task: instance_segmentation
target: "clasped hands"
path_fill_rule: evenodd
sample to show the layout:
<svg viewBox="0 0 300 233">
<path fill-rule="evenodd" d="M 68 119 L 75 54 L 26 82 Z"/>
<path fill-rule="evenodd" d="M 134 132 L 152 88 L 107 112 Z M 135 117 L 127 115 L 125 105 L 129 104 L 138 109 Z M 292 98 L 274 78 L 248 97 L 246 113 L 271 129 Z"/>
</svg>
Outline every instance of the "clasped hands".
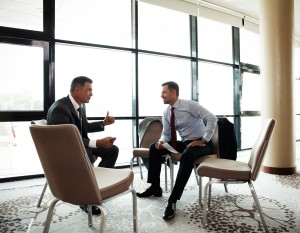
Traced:
<svg viewBox="0 0 300 233">
<path fill-rule="evenodd" d="M 112 147 L 113 144 L 116 139 L 116 137 L 104 137 L 106 138 L 96 140 L 96 146 L 99 147 L 109 148 Z"/>
</svg>

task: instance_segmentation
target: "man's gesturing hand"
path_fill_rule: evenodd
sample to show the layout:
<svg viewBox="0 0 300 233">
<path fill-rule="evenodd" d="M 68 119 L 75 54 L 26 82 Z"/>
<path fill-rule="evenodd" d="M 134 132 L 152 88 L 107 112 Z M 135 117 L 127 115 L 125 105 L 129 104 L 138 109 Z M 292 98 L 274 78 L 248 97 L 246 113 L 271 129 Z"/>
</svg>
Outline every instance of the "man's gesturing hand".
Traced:
<svg viewBox="0 0 300 233">
<path fill-rule="evenodd" d="M 109 111 L 108 110 L 105 118 L 103 122 L 104 127 L 106 125 L 108 125 L 113 124 L 115 121 L 114 117 L 109 115 Z"/>
</svg>

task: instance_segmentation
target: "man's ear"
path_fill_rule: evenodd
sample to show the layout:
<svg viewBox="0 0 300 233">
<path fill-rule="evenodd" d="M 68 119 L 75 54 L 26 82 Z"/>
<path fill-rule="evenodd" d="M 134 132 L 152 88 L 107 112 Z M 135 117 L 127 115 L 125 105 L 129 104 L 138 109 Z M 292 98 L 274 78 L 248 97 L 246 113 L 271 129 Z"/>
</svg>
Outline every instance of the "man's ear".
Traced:
<svg viewBox="0 0 300 233">
<path fill-rule="evenodd" d="M 78 85 L 76 86 L 75 87 L 74 91 L 76 92 L 80 90 L 82 88 Z"/>
</svg>

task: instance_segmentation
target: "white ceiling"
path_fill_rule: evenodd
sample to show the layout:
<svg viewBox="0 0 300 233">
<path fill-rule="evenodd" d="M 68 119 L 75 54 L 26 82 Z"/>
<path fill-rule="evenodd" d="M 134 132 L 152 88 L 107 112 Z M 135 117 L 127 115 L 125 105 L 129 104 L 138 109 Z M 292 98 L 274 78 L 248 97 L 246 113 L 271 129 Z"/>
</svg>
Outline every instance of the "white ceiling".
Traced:
<svg viewBox="0 0 300 233">
<path fill-rule="evenodd" d="M 14 21 L 14 24 L 21 28 L 25 25 L 31 25 L 31 29 L 36 29 L 42 28 L 41 21 L 42 23 L 42 0 L 0 0 L 0 25 L 4 23 L 8 24 L 4 26 L 13 26 L 6 22 Z M 154 0 L 139 0 L 142 1 L 153 2 L 153 4 L 164 2 L 169 2 L 166 4 L 173 4 L 177 1 L 178 2 L 184 2 L 182 1 L 198 3 L 204 2 L 229 9 L 249 17 L 259 20 L 259 0 L 175 0 L 167 0 L 162 1 Z M 300 41 L 300 0 L 294 0 L 295 30 L 295 35 L 297 40 Z M 73 6 L 78 0 L 56 0 L 57 8 L 60 4 L 70 2 Z"/>
<path fill-rule="evenodd" d="M 259 22 L 259 0 L 202 0 L 202 1 L 210 3 L 226 8 L 230 9 L 245 15 L 249 16 L 258 20 Z M 300 0 L 294 0 L 294 4 L 295 30 L 295 34 L 298 39 L 300 39 Z"/>
</svg>

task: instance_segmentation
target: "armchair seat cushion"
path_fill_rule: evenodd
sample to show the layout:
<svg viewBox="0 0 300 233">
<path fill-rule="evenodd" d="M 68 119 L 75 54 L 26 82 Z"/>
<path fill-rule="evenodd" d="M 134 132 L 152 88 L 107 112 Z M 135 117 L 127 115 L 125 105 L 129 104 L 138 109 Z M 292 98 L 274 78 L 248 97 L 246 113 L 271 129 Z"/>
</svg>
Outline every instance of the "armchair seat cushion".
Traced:
<svg viewBox="0 0 300 233">
<path fill-rule="evenodd" d="M 100 192 L 101 194 L 102 200 L 115 196 L 120 193 L 124 192 L 129 189 L 130 186 L 133 181 L 134 176 L 132 171 L 130 170 L 104 168 L 102 167 L 95 167 L 94 170 L 95 175 L 97 180 L 97 184 Z"/>
<path fill-rule="evenodd" d="M 203 176 L 220 179 L 228 180 L 232 179 L 235 180 L 246 181 L 250 180 L 251 176 L 251 168 L 247 163 L 231 160 L 216 158 L 207 158 L 202 162 L 201 162 L 197 169 L 198 175 Z"/>
<path fill-rule="evenodd" d="M 202 163 L 205 159 L 210 158 L 218 158 L 218 155 L 216 154 L 209 154 L 211 155 L 207 155 L 200 158 L 196 160 L 195 161 L 194 163 L 198 165 Z"/>
</svg>

